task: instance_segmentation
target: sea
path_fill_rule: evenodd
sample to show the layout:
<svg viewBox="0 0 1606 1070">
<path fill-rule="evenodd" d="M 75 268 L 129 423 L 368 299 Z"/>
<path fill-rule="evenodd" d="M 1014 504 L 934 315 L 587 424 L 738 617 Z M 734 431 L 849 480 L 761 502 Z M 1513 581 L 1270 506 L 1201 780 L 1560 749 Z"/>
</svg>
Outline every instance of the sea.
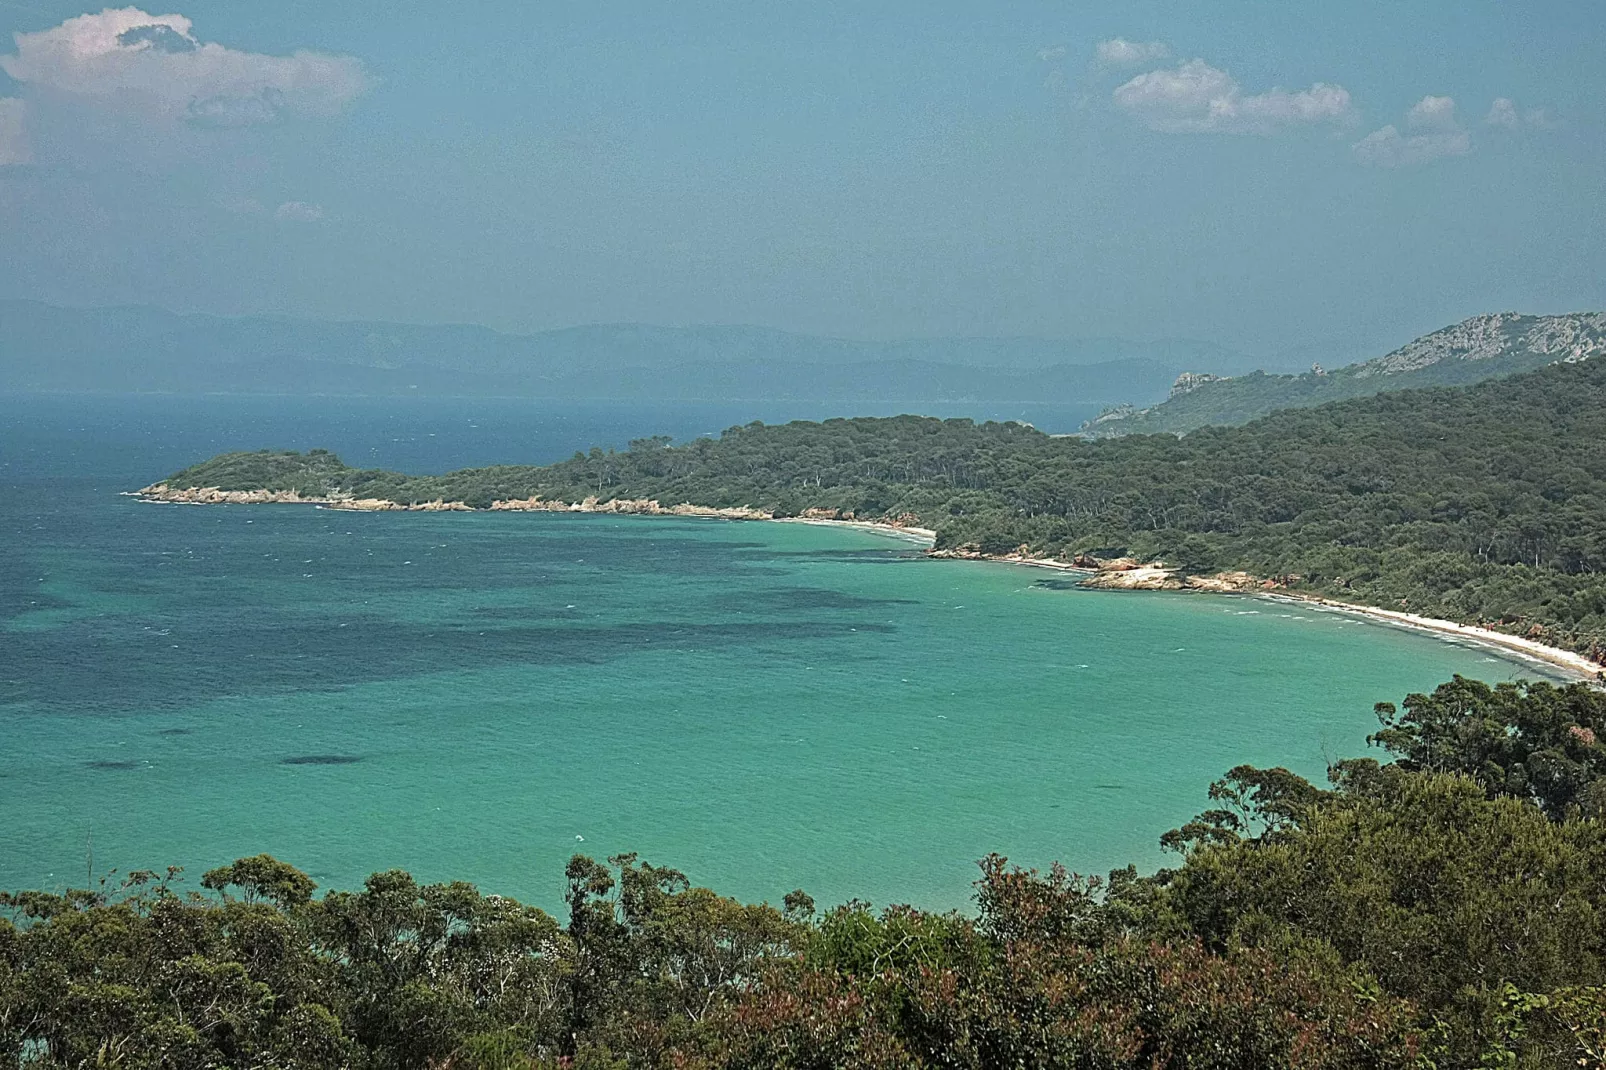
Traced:
<svg viewBox="0 0 1606 1070">
<path fill-rule="evenodd" d="M 1491 680 L 1546 677 L 1546 669 L 1461 643 L 1297 605 L 1247 597 L 1080 591 L 1061 574 L 1022 566 L 928 560 L 909 542 L 875 532 L 795 524 L 557 514 L 355 514 L 302 506 L 184 506 L 141 503 L 125 493 L 226 449 L 330 447 L 350 463 L 428 473 L 491 463 L 540 463 L 662 432 L 684 440 L 748 422 L 896 412 L 895 406 L 847 414 L 804 405 L 548 403 L 504 400 L 22 395 L 0 401 L 0 889 L 116 886 L 131 869 L 182 866 L 191 888 L 207 868 L 264 851 L 304 869 L 324 888 L 355 888 L 371 873 L 400 867 L 429 882 L 459 879 L 560 912 L 567 859 L 632 853 L 727 895 L 773 902 L 801 887 L 823 905 L 858 900 L 969 910 L 978 860 L 995 851 L 1022 866 L 1100 873 L 1130 863 L 1147 872 L 1168 863 L 1158 837 L 1208 806 L 1207 785 L 1235 764 L 1282 765 L 1319 781 L 1331 760 L 1368 753 L 1374 703 L 1429 689 L 1456 673 Z M 1072 431 L 1091 410 L 1039 408 L 997 411 L 954 405 L 929 414 L 1027 420 L 1048 431 Z"/>
</svg>

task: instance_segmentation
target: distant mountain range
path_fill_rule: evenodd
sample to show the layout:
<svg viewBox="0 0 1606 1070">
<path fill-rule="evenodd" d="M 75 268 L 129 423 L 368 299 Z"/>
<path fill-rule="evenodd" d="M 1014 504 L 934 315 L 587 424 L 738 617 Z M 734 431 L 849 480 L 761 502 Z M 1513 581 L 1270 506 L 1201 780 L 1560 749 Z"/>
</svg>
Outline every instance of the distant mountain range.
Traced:
<svg viewBox="0 0 1606 1070">
<path fill-rule="evenodd" d="M 1200 365 L 1247 367 L 1245 357 L 1219 346 L 1195 341 L 1128 342 L 1115 340 L 937 339 L 873 342 L 815 337 L 753 327 L 584 326 L 520 336 L 475 326 L 313 321 L 264 316 L 235 318 L 177 314 L 150 308 L 66 309 L 28 301 L 0 301 L 0 391 L 201 392 L 349 395 L 525 396 L 553 399 L 766 400 L 884 403 L 957 402 L 1036 402 L 1050 405 L 1159 401 L 1181 369 Z"/>
<path fill-rule="evenodd" d="M 1083 426 L 1081 433 L 1097 437 L 1139 433 L 1183 433 L 1209 425 L 1239 425 L 1278 409 L 1310 407 L 1331 401 L 1417 387 L 1462 385 L 1516 374 L 1554 363 L 1582 361 L 1606 353 L 1606 313 L 1580 313 L 1552 316 L 1527 316 L 1509 312 L 1474 317 L 1420 338 L 1380 358 L 1331 370 L 1318 367 L 1300 375 L 1274 375 L 1258 372 L 1234 377 L 1188 372 L 1178 377 L 1166 402 L 1146 409 L 1127 404 L 1108 411 Z"/>
</svg>

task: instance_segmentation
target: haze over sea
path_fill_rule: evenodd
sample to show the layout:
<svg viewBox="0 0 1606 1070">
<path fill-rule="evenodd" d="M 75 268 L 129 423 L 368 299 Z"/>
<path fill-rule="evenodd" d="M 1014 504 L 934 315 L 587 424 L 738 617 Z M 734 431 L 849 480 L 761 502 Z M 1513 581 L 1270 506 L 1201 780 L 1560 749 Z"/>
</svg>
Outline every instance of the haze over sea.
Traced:
<svg viewBox="0 0 1606 1070">
<path fill-rule="evenodd" d="M 555 909 L 568 855 L 637 851 L 730 895 L 774 901 L 799 886 L 826 904 L 852 897 L 963 908 L 977 858 L 993 850 L 1038 867 L 1057 859 L 1079 872 L 1162 863 L 1156 837 L 1204 807 L 1206 784 L 1236 763 L 1283 764 L 1316 779 L 1331 758 L 1362 753 L 1374 702 L 1429 688 L 1456 672 L 1492 680 L 1545 674 L 1477 649 L 1311 609 L 1254 599 L 1079 591 L 1046 570 L 926 559 L 894 537 L 818 526 L 536 514 L 351 514 L 304 507 L 156 507 L 118 495 L 224 449 L 332 447 L 351 463 L 426 472 L 498 462 L 540 462 L 662 431 L 683 439 L 741 422 L 831 416 L 804 406 L 562 405 L 509 401 L 27 396 L 6 398 L 0 456 L 0 888 L 82 886 L 92 837 L 95 871 L 184 864 L 190 872 L 265 850 L 308 870 L 323 886 L 355 886 L 369 871 L 402 866 L 425 880 L 463 879 Z M 964 412 L 934 414 L 1025 419 L 1066 431 L 1090 414 L 1080 411 Z"/>
</svg>

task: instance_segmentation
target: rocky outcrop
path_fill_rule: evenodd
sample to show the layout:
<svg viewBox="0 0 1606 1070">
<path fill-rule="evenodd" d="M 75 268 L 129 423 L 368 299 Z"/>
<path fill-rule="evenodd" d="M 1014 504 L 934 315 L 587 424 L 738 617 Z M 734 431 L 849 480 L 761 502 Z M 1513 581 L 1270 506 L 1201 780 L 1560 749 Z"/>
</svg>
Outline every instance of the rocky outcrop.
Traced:
<svg viewBox="0 0 1606 1070">
<path fill-rule="evenodd" d="M 1217 593 L 1255 593 L 1279 588 L 1280 584 L 1240 571 L 1228 571 L 1210 575 L 1185 575 L 1159 562 L 1139 564 L 1128 557 L 1100 563 L 1095 574 L 1082 581 L 1081 586 L 1092 589 L 1113 590 L 1189 590 Z"/>
<path fill-rule="evenodd" d="M 1270 579 L 1263 579 L 1241 571 L 1228 571 L 1209 576 L 1188 576 L 1183 580 L 1187 589 L 1220 593 L 1252 593 L 1276 589 L 1282 585 Z"/>
<path fill-rule="evenodd" d="M 1606 352 L 1606 313 L 1588 313 L 1535 317 L 1509 312 L 1474 317 L 1420 338 L 1383 357 L 1354 367 L 1356 378 L 1407 373 L 1444 361 L 1487 361 L 1518 352 L 1543 357 L 1555 362 L 1576 362 Z"/>
<path fill-rule="evenodd" d="M 646 499 L 619 499 L 601 500 L 593 496 L 574 503 L 533 497 L 528 499 L 497 500 L 491 503 L 490 510 L 497 511 L 599 513 L 608 514 L 701 517 L 732 519 L 773 519 L 773 513 L 744 506 L 734 507 L 706 507 L 683 503 L 666 507 L 656 500 Z"/>
<path fill-rule="evenodd" d="M 438 500 L 425 502 L 401 503 L 385 499 L 357 498 L 346 496 L 304 496 L 293 490 L 281 491 L 260 489 L 250 490 L 224 490 L 214 487 L 172 488 L 165 484 L 154 484 L 137 491 L 134 495 L 143 501 L 202 505 L 225 504 L 308 504 L 354 511 L 418 511 L 422 512 L 471 511 L 472 507 L 463 502 Z"/>
<path fill-rule="evenodd" d="M 446 512 L 473 511 L 472 507 L 461 501 L 436 500 L 424 502 L 402 503 L 384 499 L 364 498 L 333 498 L 319 502 L 328 508 L 352 511 L 378 512 L 385 511 Z"/>
<path fill-rule="evenodd" d="M 440 500 L 404 503 L 386 499 L 342 496 L 303 496 L 294 491 L 250 490 L 222 490 L 218 488 L 172 488 L 165 484 L 152 484 L 135 493 L 141 500 L 182 504 L 311 504 L 333 509 L 374 512 L 388 511 L 439 512 L 477 511 L 465 502 Z M 490 511 L 563 512 L 700 517 L 735 519 L 772 519 L 772 513 L 744 506 L 721 508 L 698 506 L 687 503 L 669 506 L 647 499 L 601 499 L 590 497 L 578 502 L 533 498 L 492 501 Z"/>
<path fill-rule="evenodd" d="M 1081 587 L 1102 590 L 1180 590 L 1188 586 L 1177 571 L 1158 564 L 1153 564 L 1115 569 L 1102 569 L 1082 581 Z"/>
<path fill-rule="evenodd" d="M 1206 373 L 1182 372 L 1176 379 L 1168 395 L 1168 399 L 1172 399 L 1182 396 L 1211 383 L 1223 381 L 1227 377 Z"/>
<path fill-rule="evenodd" d="M 217 488 L 171 488 L 164 484 L 153 484 L 135 492 L 135 496 L 143 500 L 183 504 L 258 504 L 277 503 L 300 504 L 325 504 L 330 500 L 323 498 L 304 498 L 295 491 L 237 490 L 224 491 Z"/>
</svg>

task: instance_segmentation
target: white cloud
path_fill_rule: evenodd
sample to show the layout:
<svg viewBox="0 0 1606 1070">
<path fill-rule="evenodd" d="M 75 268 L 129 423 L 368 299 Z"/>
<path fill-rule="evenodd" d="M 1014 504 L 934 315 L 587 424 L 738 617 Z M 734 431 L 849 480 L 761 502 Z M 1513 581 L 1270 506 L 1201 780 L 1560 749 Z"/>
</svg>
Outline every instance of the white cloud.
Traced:
<svg viewBox="0 0 1606 1070">
<path fill-rule="evenodd" d="M 1172 51 L 1165 43 L 1157 41 L 1145 42 L 1133 42 L 1119 37 L 1099 42 L 1096 48 L 1096 57 L 1099 65 L 1109 68 L 1138 66 L 1144 64 L 1163 61 L 1170 57 Z"/>
<path fill-rule="evenodd" d="M 1344 124 L 1353 120 L 1350 96 L 1342 86 L 1315 82 L 1309 89 L 1290 92 L 1277 87 L 1259 94 L 1247 94 L 1227 72 L 1212 67 L 1198 58 L 1172 68 L 1148 72 L 1132 79 L 1114 90 L 1115 105 L 1151 130 L 1170 133 L 1270 134 L 1282 128 L 1328 122 Z"/>
<path fill-rule="evenodd" d="M 1068 50 L 1066 46 L 1062 45 L 1040 49 L 1037 54 L 1040 61 L 1049 62 L 1055 61 L 1063 58 L 1068 54 Z"/>
<path fill-rule="evenodd" d="M 30 163 L 32 159 L 24 123 L 25 102 L 18 98 L 0 98 L 0 166 Z"/>
<path fill-rule="evenodd" d="M 275 212 L 275 217 L 280 220 L 298 222 L 315 222 L 324 219 L 324 212 L 320 205 L 298 201 L 291 201 L 280 204 Z"/>
<path fill-rule="evenodd" d="M 1512 130 L 1527 127 L 1546 129 L 1553 128 L 1560 124 L 1543 108 L 1532 108 L 1520 112 L 1514 102 L 1510 98 L 1501 97 L 1494 100 L 1485 118 L 1485 124 Z"/>
<path fill-rule="evenodd" d="M 1469 154 L 1472 148 L 1470 136 L 1457 122 L 1453 97 L 1428 95 L 1409 108 L 1405 122 L 1408 133 L 1391 124 L 1373 132 L 1354 144 L 1352 149 L 1358 161 L 1364 165 L 1390 169 L 1420 165 L 1442 158 Z"/>
<path fill-rule="evenodd" d="M 369 81 L 359 60 L 304 50 L 282 57 L 242 51 L 197 39 L 190 19 L 177 14 L 155 15 L 130 7 L 77 16 L 45 31 L 15 34 L 16 54 L 0 57 L 0 69 L 23 86 L 26 93 L 111 111 L 133 113 L 144 119 L 233 126 L 270 122 L 284 115 L 316 115 L 336 112 L 366 89 Z"/>
<path fill-rule="evenodd" d="M 1407 125 L 1412 129 L 1445 131 L 1457 129 L 1455 114 L 1455 103 L 1452 97 L 1428 95 L 1413 105 L 1407 114 Z"/>
<path fill-rule="evenodd" d="M 1460 131 L 1407 135 L 1401 133 L 1398 128 L 1390 124 L 1368 135 L 1352 146 L 1357 159 L 1365 165 L 1386 168 L 1415 166 L 1448 156 L 1466 155 L 1471 149 L 1470 136 L 1464 131 Z"/>
<path fill-rule="evenodd" d="M 1513 101 L 1508 98 L 1501 97 L 1494 100 L 1484 122 L 1490 125 L 1514 129 L 1521 125 L 1521 118 Z"/>
</svg>

